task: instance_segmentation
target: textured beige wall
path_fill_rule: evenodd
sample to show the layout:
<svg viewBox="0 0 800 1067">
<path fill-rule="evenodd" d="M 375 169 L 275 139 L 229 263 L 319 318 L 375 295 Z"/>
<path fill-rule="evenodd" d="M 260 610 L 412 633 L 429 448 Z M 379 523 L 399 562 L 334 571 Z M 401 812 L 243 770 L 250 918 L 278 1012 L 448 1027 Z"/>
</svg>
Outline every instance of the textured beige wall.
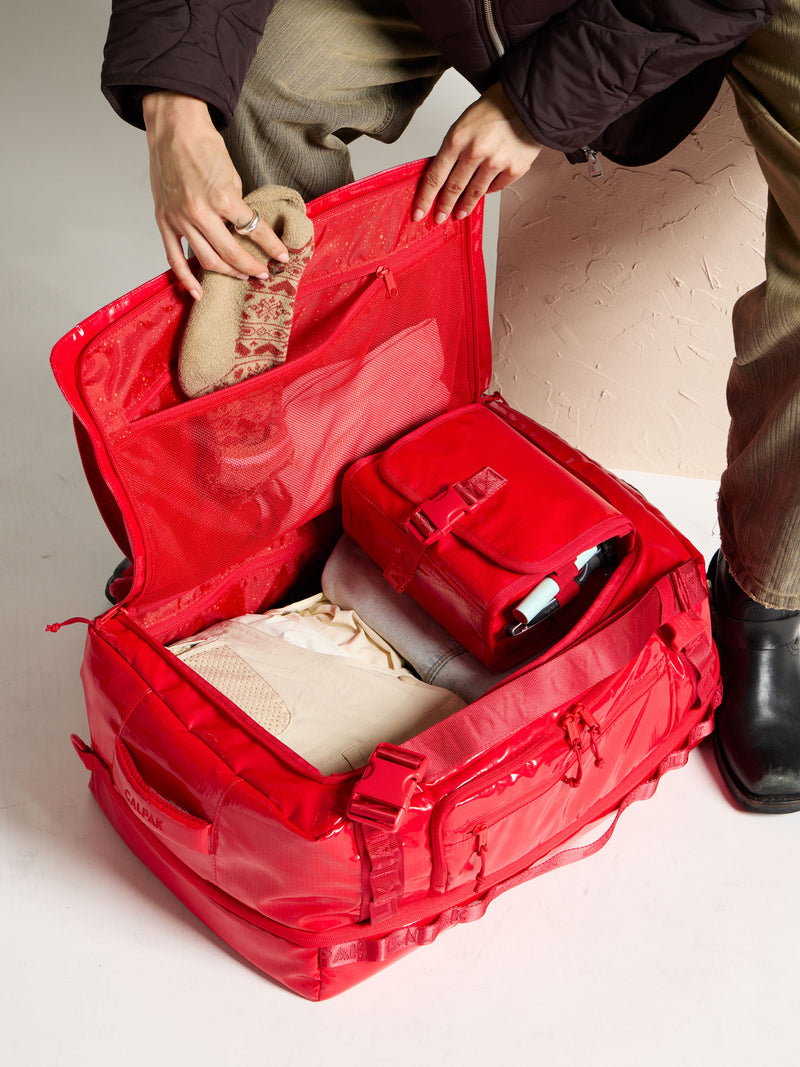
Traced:
<svg viewBox="0 0 800 1067">
<path fill-rule="evenodd" d="M 664 160 L 644 168 L 627 170 L 603 161 L 604 176 L 592 180 L 585 166 L 572 167 L 558 153 L 544 152 L 529 174 L 502 195 L 494 317 L 495 380 L 507 399 L 610 467 L 716 479 L 723 468 L 727 425 L 725 383 L 733 350 L 729 315 L 736 297 L 763 278 L 763 225 L 766 190 L 753 153 L 739 125 L 728 87 L 700 129 Z"/>
</svg>

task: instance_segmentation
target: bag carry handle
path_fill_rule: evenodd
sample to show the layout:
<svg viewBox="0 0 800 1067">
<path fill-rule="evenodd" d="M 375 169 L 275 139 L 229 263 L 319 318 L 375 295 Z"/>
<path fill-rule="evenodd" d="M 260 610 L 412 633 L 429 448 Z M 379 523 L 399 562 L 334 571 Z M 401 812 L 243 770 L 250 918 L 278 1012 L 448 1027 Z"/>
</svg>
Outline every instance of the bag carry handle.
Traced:
<svg viewBox="0 0 800 1067">
<path fill-rule="evenodd" d="M 112 769 L 112 777 L 116 790 L 146 827 L 173 842 L 197 852 L 210 854 L 212 850 L 212 824 L 185 811 L 166 800 L 146 783 L 139 772 L 129 751 L 120 738 L 117 738 Z"/>
<path fill-rule="evenodd" d="M 632 803 L 652 797 L 663 774 L 686 763 L 690 753 L 713 729 L 713 712 L 688 734 L 683 746 L 665 759 L 650 778 L 638 785 L 622 799 L 610 825 L 599 838 L 587 844 L 563 850 L 507 879 L 469 903 L 455 906 L 440 914 L 434 921 L 402 927 L 383 937 L 360 939 L 321 949 L 321 968 L 331 969 L 355 963 L 383 963 L 398 954 L 433 942 L 443 930 L 455 925 L 478 920 L 484 915 L 492 901 L 509 890 L 549 872 L 593 855 L 605 846 L 611 838 L 622 814 Z"/>
</svg>

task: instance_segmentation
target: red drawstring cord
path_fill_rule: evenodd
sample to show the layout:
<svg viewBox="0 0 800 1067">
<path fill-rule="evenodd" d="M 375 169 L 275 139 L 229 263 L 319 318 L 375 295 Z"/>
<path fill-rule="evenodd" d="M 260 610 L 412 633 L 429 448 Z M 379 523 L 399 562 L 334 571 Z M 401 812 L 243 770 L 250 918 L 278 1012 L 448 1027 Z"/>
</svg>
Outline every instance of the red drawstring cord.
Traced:
<svg viewBox="0 0 800 1067">
<path fill-rule="evenodd" d="M 51 623 L 45 626 L 45 632 L 56 633 L 63 627 L 78 623 L 83 623 L 90 626 L 92 620 L 81 617 L 74 617 L 61 622 Z"/>
</svg>

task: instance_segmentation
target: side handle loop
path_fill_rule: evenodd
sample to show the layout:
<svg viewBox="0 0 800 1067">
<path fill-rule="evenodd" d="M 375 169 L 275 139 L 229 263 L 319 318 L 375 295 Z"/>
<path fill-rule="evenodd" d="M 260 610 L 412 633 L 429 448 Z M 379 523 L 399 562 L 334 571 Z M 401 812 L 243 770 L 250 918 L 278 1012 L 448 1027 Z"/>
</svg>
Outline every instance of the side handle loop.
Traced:
<svg viewBox="0 0 800 1067">
<path fill-rule="evenodd" d="M 112 771 L 112 778 L 117 791 L 140 820 L 147 828 L 175 843 L 201 853 L 212 853 L 212 824 L 185 811 L 165 799 L 146 783 L 139 772 L 129 751 L 118 737 L 115 749 Z"/>
</svg>

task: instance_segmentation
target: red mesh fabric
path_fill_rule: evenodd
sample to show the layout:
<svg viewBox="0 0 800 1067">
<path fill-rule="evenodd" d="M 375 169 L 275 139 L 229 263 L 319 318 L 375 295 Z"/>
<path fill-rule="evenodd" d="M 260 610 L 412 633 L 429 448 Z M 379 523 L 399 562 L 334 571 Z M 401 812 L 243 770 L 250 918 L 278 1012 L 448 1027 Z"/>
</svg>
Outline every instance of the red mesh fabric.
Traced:
<svg viewBox="0 0 800 1067">
<path fill-rule="evenodd" d="M 318 249 L 300 285 L 287 363 L 260 376 L 196 400 L 184 400 L 177 387 L 176 364 L 188 299 L 165 279 L 123 315 L 109 315 L 109 325 L 86 346 L 77 369 L 82 400 L 96 421 L 125 498 L 119 502 L 134 545 L 143 546 L 136 613 L 164 615 L 197 602 L 252 572 L 265 571 L 265 581 L 253 583 L 242 607 L 252 611 L 264 597 L 277 597 L 297 574 L 287 560 L 297 549 L 297 532 L 338 505 L 341 475 L 353 460 L 384 447 L 402 433 L 446 410 L 475 400 L 486 386 L 491 357 L 484 322 L 479 218 L 438 226 L 410 223 L 410 207 L 421 168 L 415 164 L 337 192 L 310 205 Z M 287 580 L 276 583 L 275 574 L 283 569 Z"/>
</svg>

